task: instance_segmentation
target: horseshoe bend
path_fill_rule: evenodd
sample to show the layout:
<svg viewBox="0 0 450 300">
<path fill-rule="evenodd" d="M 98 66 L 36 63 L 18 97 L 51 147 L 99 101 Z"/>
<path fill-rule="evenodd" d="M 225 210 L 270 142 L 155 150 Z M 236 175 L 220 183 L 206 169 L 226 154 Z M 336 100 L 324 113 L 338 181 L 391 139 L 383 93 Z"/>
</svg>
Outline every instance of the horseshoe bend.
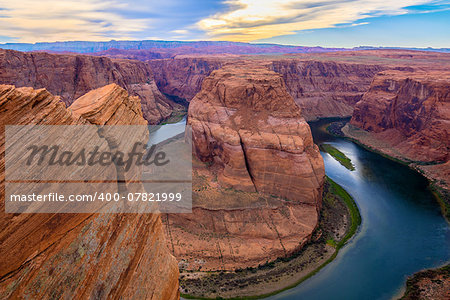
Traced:
<svg viewBox="0 0 450 300">
<path fill-rule="evenodd" d="M 68 3 L 43 0 L 41 8 L 29 3 L 3 3 L 0 8 L 0 299 L 238 299 L 257 298 L 280 299 L 449 299 L 450 223 L 450 162 L 450 53 L 447 34 L 450 17 L 446 4 L 428 1 L 406 3 L 289 1 L 285 3 L 248 1 L 170 2 L 152 5 L 128 1 Z M 367 41 L 384 46 L 361 46 Z M 291 45 L 271 43 L 284 40 Z M 423 48 L 397 46 L 417 45 Z"/>
</svg>

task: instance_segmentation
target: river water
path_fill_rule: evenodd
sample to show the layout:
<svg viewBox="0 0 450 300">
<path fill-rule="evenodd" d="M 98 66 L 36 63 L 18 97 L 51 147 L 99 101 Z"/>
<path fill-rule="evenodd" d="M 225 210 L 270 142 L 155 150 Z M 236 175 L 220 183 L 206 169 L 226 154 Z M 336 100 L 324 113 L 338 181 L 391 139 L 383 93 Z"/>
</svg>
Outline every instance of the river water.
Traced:
<svg viewBox="0 0 450 300">
<path fill-rule="evenodd" d="M 325 164 L 326 174 L 345 189 L 355 200 L 360 210 L 362 222 L 358 232 L 340 251 L 337 257 L 317 274 L 296 287 L 269 298 L 286 300 L 297 299 L 343 299 L 347 300 L 358 299 L 391 299 L 399 296 L 405 284 L 407 276 L 426 268 L 439 267 L 450 260 L 450 227 L 441 214 L 439 206 L 428 188 L 428 182 L 424 177 L 405 166 L 368 151 L 354 143 L 343 138 L 334 137 L 323 130 L 331 120 L 322 120 L 310 123 L 315 143 L 330 143 L 348 156 L 356 167 L 356 171 L 349 171 L 326 153 L 322 153 Z M 177 123 L 163 126 L 151 135 L 151 140 L 154 144 L 184 131 L 185 119 Z"/>
<path fill-rule="evenodd" d="M 359 232 L 340 251 L 336 259 L 314 276 L 294 288 L 271 297 L 271 299 L 346 299 L 391 299 L 399 296 L 405 284 L 407 276 L 426 268 L 439 267 L 450 260 L 450 227 L 441 214 L 439 206 L 427 187 L 428 183 L 425 178 L 405 166 L 368 151 L 352 142 L 342 138 L 334 137 L 323 129 L 330 120 L 321 120 L 310 124 L 316 145 L 325 142 L 331 144 L 348 156 L 356 167 L 356 171 L 349 171 L 326 153 L 322 153 L 325 164 L 326 174 L 348 191 L 358 205 L 362 218 L 362 222 Z"/>
<path fill-rule="evenodd" d="M 151 131 L 149 135 L 149 139 L 148 144 L 155 144 L 155 145 L 179 134 L 185 132 L 186 124 L 187 117 L 185 115 L 181 120 L 175 123 L 168 124 L 162 125 L 151 125 L 150 127 Z"/>
</svg>

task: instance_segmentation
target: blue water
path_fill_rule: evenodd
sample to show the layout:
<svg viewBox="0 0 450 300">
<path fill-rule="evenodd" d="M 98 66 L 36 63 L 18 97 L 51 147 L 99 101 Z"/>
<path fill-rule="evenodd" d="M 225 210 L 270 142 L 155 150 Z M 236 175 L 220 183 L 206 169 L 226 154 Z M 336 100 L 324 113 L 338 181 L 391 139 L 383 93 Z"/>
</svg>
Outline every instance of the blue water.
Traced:
<svg viewBox="0 0 450 300">
<path fill-rule="evenodd" d="M 362 222 L 359 232 L 341 250 L 336 259 L 314 276 L 294 288 L 274 296 L 269 299 L 343 299 L 347 300 L 358 299 L 392 299 L 401 293 L 406 281 L 407 276 L 426 268 L 439 267 L 450 260 L 450 227 L 441 214 L 439 206 L 427 187 L 428 183 L 425 178 L 405 166 L 368 151 L 346 139 L 334 137 L 320 129 L 329 121 L 322 120 L 311 124 L 314 139 L 317 144 L 325 142 L 330 143 L 348 156 L 355 165 L 356 171 L 349 171 L 326 153 L 322 153 L 327 175 L 347 190 L 355 200 L 361 212 Z"/>
<path fill-rule="evenodd" d="M 151 145 L 151 144 L 155 144 L 155 145 L 159 143 L 177 135 L 185 132 L 186 124 L 186 116 L 184 116 L 183 119 L 176 123 L 161 125 L 154 125 L 158 127 L 158 128 L 150 133 L 149 136 L 149 140 L 148 144 Z"/>
</svg>

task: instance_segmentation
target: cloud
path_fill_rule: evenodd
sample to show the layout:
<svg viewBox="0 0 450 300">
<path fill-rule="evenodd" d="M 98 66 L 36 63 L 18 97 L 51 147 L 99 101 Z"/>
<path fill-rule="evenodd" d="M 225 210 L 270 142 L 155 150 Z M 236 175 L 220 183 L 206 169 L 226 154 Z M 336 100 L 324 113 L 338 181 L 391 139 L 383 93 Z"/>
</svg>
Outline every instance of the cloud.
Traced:
<svg viewBox="0 0 450 300">
<path fill-rule="evenodd" d="M 177 30 L 173 30 L 170 32 L 182 35 L 188 34 L 189 32 L 189 31 L 184 29 L 181 29 Z"/>
<path fill-rule="evenodd" d="M 0 0 L 0 36 L 7 36 L 21 42 L 52 41 L 81 40 L 95 40 L 126 39 L 131 37 L 133 33 L 141 32 L 149 27 L 149 20 L 138 18 L 125 18 L 116 11 L 127 10 L 128 4 L 116 1 L 88 0 L 43 0 L 39 1 L 31 0 Z"/>
<path fill-rule="evenodd" d="M 281 0 L 277 1 L 271 0 L 225 0 L 224 3 L 229 7 L 227 11 L 218 13 L 203 19 L 197 23 L 197 27 L 205 32 L 213 40 L 252 41 L 277 36 L 294 34 L 298 31 L 305 30 L 335 27 L 339 24 L 351 24 L 358 20 L 374 16 L 406 14 L 409 6 L 417 5 L 434 2 L 430 0 L 398 0 L 394 1 L 378 0 Z M 363 25 L 367 23 L 358 23 L 353 26 Z"/>
</svg>

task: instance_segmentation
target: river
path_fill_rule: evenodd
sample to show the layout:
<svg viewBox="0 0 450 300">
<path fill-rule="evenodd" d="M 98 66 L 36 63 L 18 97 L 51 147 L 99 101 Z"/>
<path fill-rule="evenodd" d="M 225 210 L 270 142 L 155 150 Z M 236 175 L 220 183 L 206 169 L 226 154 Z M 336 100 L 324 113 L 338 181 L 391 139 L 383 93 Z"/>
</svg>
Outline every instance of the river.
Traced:
<svg viewBox="0 0 450 300">
<path fill-rule="evenodd" d="M 331 144 L 347 155 L 355 165 L 356 171 L 351 171 L 342 166 L 327 153 L 322 153 L 325 164 L 326 174 L 345 189 L 356 201 L 362 217 L 362 223 L 358 232 L 340 251 L 336 259 L 329 264 L 318 273 L 298 286 L 274 296 L 270 299 L 328 299 L 391 299 L 399 296 L 403 289 L 408 275 L 426 268 L 439 267 L 450 260 L 450 227 L 441 214 L 440 207 L 427 187 L 428 183 L 424 177 L 407 167 L 369 151 L 348 140 L 330 135 L 324 129 L 331 120 L 322 120 L 310 123 L 316 145 L 325 142 Z"/>
<path fill-rule="evenodd" d="M 325 164 L 326 174 L 345 189 L 355 200 L 360 210 L 362 222 L 358 232 L 340 251 L 336 259 L 329 264 L 318 273 L 298 286 L 271 297 L 269 299 L 312 299 L 316 300 L 343 299 L 347 300 L 358 299 L 391 299 L 400 295 L 408 276 L 423 269 L 441 266 L 450 260 L 450 227 L 443 217 L 438 204 L 427 187 L 428 183 L 424 177 L 407 167 L 369 151 L 348 140 L 330 135 L 324 129 L 331 120 L 322 120 L 310 123 L 315 144 L 330 143 L 348 156 L 356 167 L 356 171 L 349 171 L 326 153 L 322 153 Z M 153 142 L 176 135 L 183 131 L 185 119 L 175 124 L 162 126 L 152 137 Z"/>
</svg>

